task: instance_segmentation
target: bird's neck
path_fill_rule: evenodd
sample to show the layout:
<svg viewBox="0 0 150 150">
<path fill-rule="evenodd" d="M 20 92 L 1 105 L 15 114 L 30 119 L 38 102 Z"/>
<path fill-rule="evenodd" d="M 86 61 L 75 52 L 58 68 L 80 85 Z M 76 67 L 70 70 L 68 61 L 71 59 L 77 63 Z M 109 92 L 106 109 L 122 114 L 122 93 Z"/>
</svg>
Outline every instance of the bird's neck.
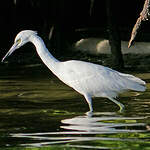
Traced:
<svg viewBox="0 0 150 150">
<path fill-rule="evenodd" d="M 56 70 L 58 65 L 60 61 L 58 60 L 54 57 L 52 55 L 48 50 L 45 45 L 43 40 L 38 36 L 36 35 L 37 36 L 32 36 L 30 39 L 31 42 L 35 45 L 36 49 L 37 52 L 40 57 L 46 66 L 54 73 L 58 72 Z"/>
</svg>

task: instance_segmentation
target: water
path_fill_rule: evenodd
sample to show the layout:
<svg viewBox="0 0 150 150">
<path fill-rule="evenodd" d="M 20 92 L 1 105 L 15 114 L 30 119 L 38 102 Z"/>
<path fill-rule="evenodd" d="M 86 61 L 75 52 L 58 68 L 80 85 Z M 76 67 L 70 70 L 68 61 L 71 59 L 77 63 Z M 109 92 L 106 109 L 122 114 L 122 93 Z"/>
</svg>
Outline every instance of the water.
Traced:
<svg viewBox="0 0 150 150">
<path fill-rule="evenodd" d="M 88 110 L 88 106 L 83 97 L 57 79 L 56 77 L 49 72 L 49 70 L 42 65 L 33 65 L 28 66 L 18 66 L 18 68 L 14 67 L 1 66 L 0 81 L 0 145 L 0 149 L 7 149 L 20 150 L 25 149 L 42 150 L 63 149 L 67 150 L 90 149 L 109 149 L 114 150 L 118 149 L 133 150 L 146 150 L 150 149 L 150 83 L 149 85 L 150 77 L 150 73 L 135 73 L 135 75 L 143 79 L 147 82 L 147 89 L 145 93 L 135 92 L 127 92 L 121 95 L 120 96 L 120 100 L 125 106 L 125 110 L 122 114 L 118 112 L 119 108 L 112 102 L 104 98 L 97 98 L 93 100 L 94 115 L 91 117 L 85 114 Z"/>
</svg>

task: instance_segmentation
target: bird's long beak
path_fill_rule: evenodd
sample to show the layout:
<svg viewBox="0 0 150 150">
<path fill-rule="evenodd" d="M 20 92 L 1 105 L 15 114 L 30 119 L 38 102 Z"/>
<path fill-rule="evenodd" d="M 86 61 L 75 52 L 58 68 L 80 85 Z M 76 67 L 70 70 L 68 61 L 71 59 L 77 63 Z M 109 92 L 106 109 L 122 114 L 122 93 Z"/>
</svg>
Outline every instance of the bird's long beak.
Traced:
<svg viewBox="0 0 150 150">
<path fill-rule="evenodd" d="M 4 62 L 4 60 L 14 52 L 18 47 L 17 48 L 18 43 L 14 43 L 12 47 L 10 49 L 2 59 L 1 63 L 2 62 Z"/>
</svg>

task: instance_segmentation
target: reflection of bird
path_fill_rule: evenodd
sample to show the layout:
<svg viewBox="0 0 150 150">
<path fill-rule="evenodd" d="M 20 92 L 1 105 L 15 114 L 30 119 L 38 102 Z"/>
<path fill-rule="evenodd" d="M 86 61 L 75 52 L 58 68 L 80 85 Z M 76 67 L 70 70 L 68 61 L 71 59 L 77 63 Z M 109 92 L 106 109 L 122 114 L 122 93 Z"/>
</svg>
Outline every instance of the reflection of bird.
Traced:
<svg viewBox="0 0 150 150">
<path fill-rule="evenodd" d="M 15 41 L 13 45 L 2 60 L 2 61 L 13 52 L 28 42 L 30 42 L 34 44 L 36 48 L 38 54 L 47 67 L 62 81 L 66 84 L 71 87 L 84 96 L 89 106 L 91 112 L 93 111 L 92 104 L 92 97 L 106 97 L 115 103 L 120 107 L 120 110 L 122 110 L 124 106 L 119 102 L 114 99 L 117 97 L 118 93 L 128 90 L 144 91 L 145 89 L 145 82 L 138 78 L 128 74 L 124 74 L 103 66 L 91 63 L 80 61 L 73 60 L 62 62 L 58 61 L 57 59 L 53 57 L 46 47 L 42 39 L 38 36 L 36 32 L 29 30 L 24 30 L 26 31 L 22 31 L 16 36 Z"/>
<path fill-rule="evenodd" d="M 133 131 L 131 127 L 137 127 L 141 127 L 146 125 L 145 123 L 138 123 L 138 120 L 141 120 L 147 118 L 145 117 L 126 117 L 116 116 L 116 114 L 114 113 L 112 118 L 112 112 L 106 112 L 108 113 L 103 112 L 105 113 L 97 113 L 96 116 L 91 116 L 93 117 L 87 116 L 76 116 L 72 118 L 66 119 L 61 120 L 61 124 L 62 123 L 60 127 L 69 131 L 74 131 L 79 134 L 83 131 L 85 133 L 94 134 L 94 132 L 101 133 L 107 133 L 111 134 L 116 133 L 126 133 L 135 132 L 135 129 L 133 128 Z M 145 129 L 142 130 L 139 128 L 137 128 L 136 131 L 137 132 L 145 131 Z M 150 130 L 150 127 L 147 125 L 146 128 L 148 130 Z M 116 121 L 117 119 L 117 123 Z M 134 122 L 131 122 L 132 121 Z M 128 127 L 130 128 L 127 128 Z"/>
</svg>

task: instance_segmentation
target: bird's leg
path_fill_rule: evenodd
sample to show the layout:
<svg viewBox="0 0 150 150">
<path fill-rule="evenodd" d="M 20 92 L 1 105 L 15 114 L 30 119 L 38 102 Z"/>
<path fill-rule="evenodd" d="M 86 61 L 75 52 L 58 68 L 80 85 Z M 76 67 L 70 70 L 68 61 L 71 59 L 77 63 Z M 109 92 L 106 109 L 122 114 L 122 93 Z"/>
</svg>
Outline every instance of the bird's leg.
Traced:
<svg viewBox="0 0 150 150">
<path fill-rule="evenodd" d="M 92 102 L 92 98 L 88 95 L 84 95 L 85 98 L 89 106 L 90 111 L 88 112 L 93 112 Z"/>
<path fill-rule="evenodd" d="M 118 111 L 123 112 L 124 108 L 124 105 L 113 98 L 108 97 L 110 98 L 109 99 L 120 107 L 120 110 Z"/>
</svg>

